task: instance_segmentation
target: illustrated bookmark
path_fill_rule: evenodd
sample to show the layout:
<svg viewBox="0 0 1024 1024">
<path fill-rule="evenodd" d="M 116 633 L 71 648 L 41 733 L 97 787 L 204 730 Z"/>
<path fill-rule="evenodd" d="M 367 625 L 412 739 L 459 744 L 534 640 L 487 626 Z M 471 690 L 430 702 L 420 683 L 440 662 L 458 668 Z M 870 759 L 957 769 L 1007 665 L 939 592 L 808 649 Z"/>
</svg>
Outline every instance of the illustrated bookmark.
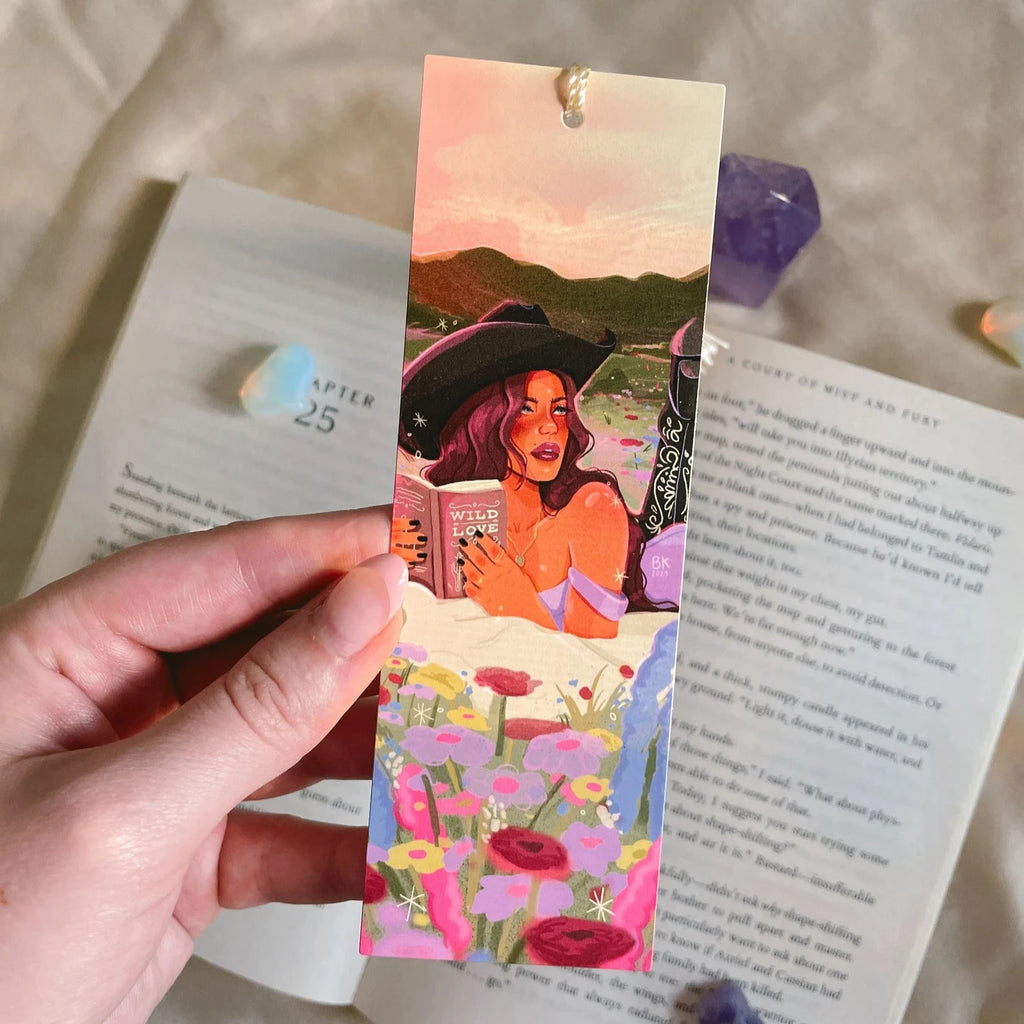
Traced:
<svg viewBox="0 0 1024 1024">
<path fill-rule="evenodd" d="M 430 56 L 425 64 L 392 543 L 412 569 L 401 642 L 382 673 L 361 950 L 372 955 L 646 970 L 652 962 L 690 462 L 725 91 L 720 86 Z"/>
</svg>

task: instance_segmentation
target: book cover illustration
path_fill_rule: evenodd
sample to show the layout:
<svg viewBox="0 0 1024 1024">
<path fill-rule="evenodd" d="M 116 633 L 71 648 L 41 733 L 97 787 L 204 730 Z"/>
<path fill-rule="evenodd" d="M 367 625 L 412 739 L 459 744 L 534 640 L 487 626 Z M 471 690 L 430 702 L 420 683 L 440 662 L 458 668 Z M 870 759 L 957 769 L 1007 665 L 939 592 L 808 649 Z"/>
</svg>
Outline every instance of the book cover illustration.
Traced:
<svg viewBox="0 0 1024 1024">
<path fill-rule="evenodd" d="M 647 970 L 652 961 L 690 461 L 724 92 L 716 86 L 615 75 L 592 75 L 584 126 L 565 128 L 555 94 L 558 69 L 431 57 L 425 68 L 392 540 L 412 568 L 401 643 L 382 671 L 361 950 L 373 955 Z M 494 502 L 492 518 L 446 515 L 445 502 L 480 496 L 447 489 L 479 482 Z M 453 553 L 455 588 L 441 577 Z"/>
</svg>

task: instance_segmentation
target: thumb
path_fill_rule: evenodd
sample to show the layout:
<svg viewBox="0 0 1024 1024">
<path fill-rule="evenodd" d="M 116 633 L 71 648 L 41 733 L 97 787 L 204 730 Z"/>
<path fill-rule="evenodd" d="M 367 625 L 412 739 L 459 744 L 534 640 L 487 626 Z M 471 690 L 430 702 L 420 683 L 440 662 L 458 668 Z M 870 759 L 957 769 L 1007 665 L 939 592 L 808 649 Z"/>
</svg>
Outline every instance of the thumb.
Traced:
<svg viewBox="0 0 1024 1024">
<path fill-rule="evenodd" d="M 376 675 L 398 638 L 397 614 L 409 575 L 403 559 L 384 553 L 361 564 L 257 644 L 235 666 L 187 703 L 140 735 L 117 746 L 122 748 L 110 765 L 125 783 L 130 803 L 156 801 L 171 836 L 192 844 L 207 834 L 234 805 L 296 763 L 326 735 Z"/>
</svg>

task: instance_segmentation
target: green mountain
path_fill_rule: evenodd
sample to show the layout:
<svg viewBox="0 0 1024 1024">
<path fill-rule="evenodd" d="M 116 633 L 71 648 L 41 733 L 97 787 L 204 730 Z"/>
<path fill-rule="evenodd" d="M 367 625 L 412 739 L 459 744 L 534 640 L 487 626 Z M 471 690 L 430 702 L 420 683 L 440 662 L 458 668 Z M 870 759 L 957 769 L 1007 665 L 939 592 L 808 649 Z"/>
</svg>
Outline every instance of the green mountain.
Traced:
<svg viewBox="0 0 1024 1024">
<path fill-rule="evenodd" d="M 685 279 L 676 279 L 651 272 L 633 280 L 622 276 L 573 280 L 564 278 L 545 267 L 516 261 L 491 248 L 481 247 L 449 255 L 411 262 L 409 303 L 410 323 L 431 330 L 441 316 L 471 323 L 506 298 L 541 305 L 553 326 L 594 340 L 606 326 L 618 336 L 620 352 L 629 352 L 636 346 L 665 342 L 690 317 L 702 314 L 707 286 L 707 267 Z"/>
</svg>

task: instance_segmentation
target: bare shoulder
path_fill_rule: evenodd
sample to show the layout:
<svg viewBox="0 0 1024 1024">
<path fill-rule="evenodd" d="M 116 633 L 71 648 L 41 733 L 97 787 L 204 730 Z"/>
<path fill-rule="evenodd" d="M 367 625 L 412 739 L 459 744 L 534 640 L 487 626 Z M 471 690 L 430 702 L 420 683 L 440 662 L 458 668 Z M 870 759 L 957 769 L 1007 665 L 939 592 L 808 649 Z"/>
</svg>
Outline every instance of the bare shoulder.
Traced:
<svg viewBox="0 0 1024 1024">
<path fill-rule="evenodd" d="M 582 486 L 575 494 L 568 505 L 574 512 L 589 519 L 596 519 L 610 521 L 625 519 L 627 514 L 623 501 L 613 486 L 601 481 L 590 481 Z"/>
</svg>

